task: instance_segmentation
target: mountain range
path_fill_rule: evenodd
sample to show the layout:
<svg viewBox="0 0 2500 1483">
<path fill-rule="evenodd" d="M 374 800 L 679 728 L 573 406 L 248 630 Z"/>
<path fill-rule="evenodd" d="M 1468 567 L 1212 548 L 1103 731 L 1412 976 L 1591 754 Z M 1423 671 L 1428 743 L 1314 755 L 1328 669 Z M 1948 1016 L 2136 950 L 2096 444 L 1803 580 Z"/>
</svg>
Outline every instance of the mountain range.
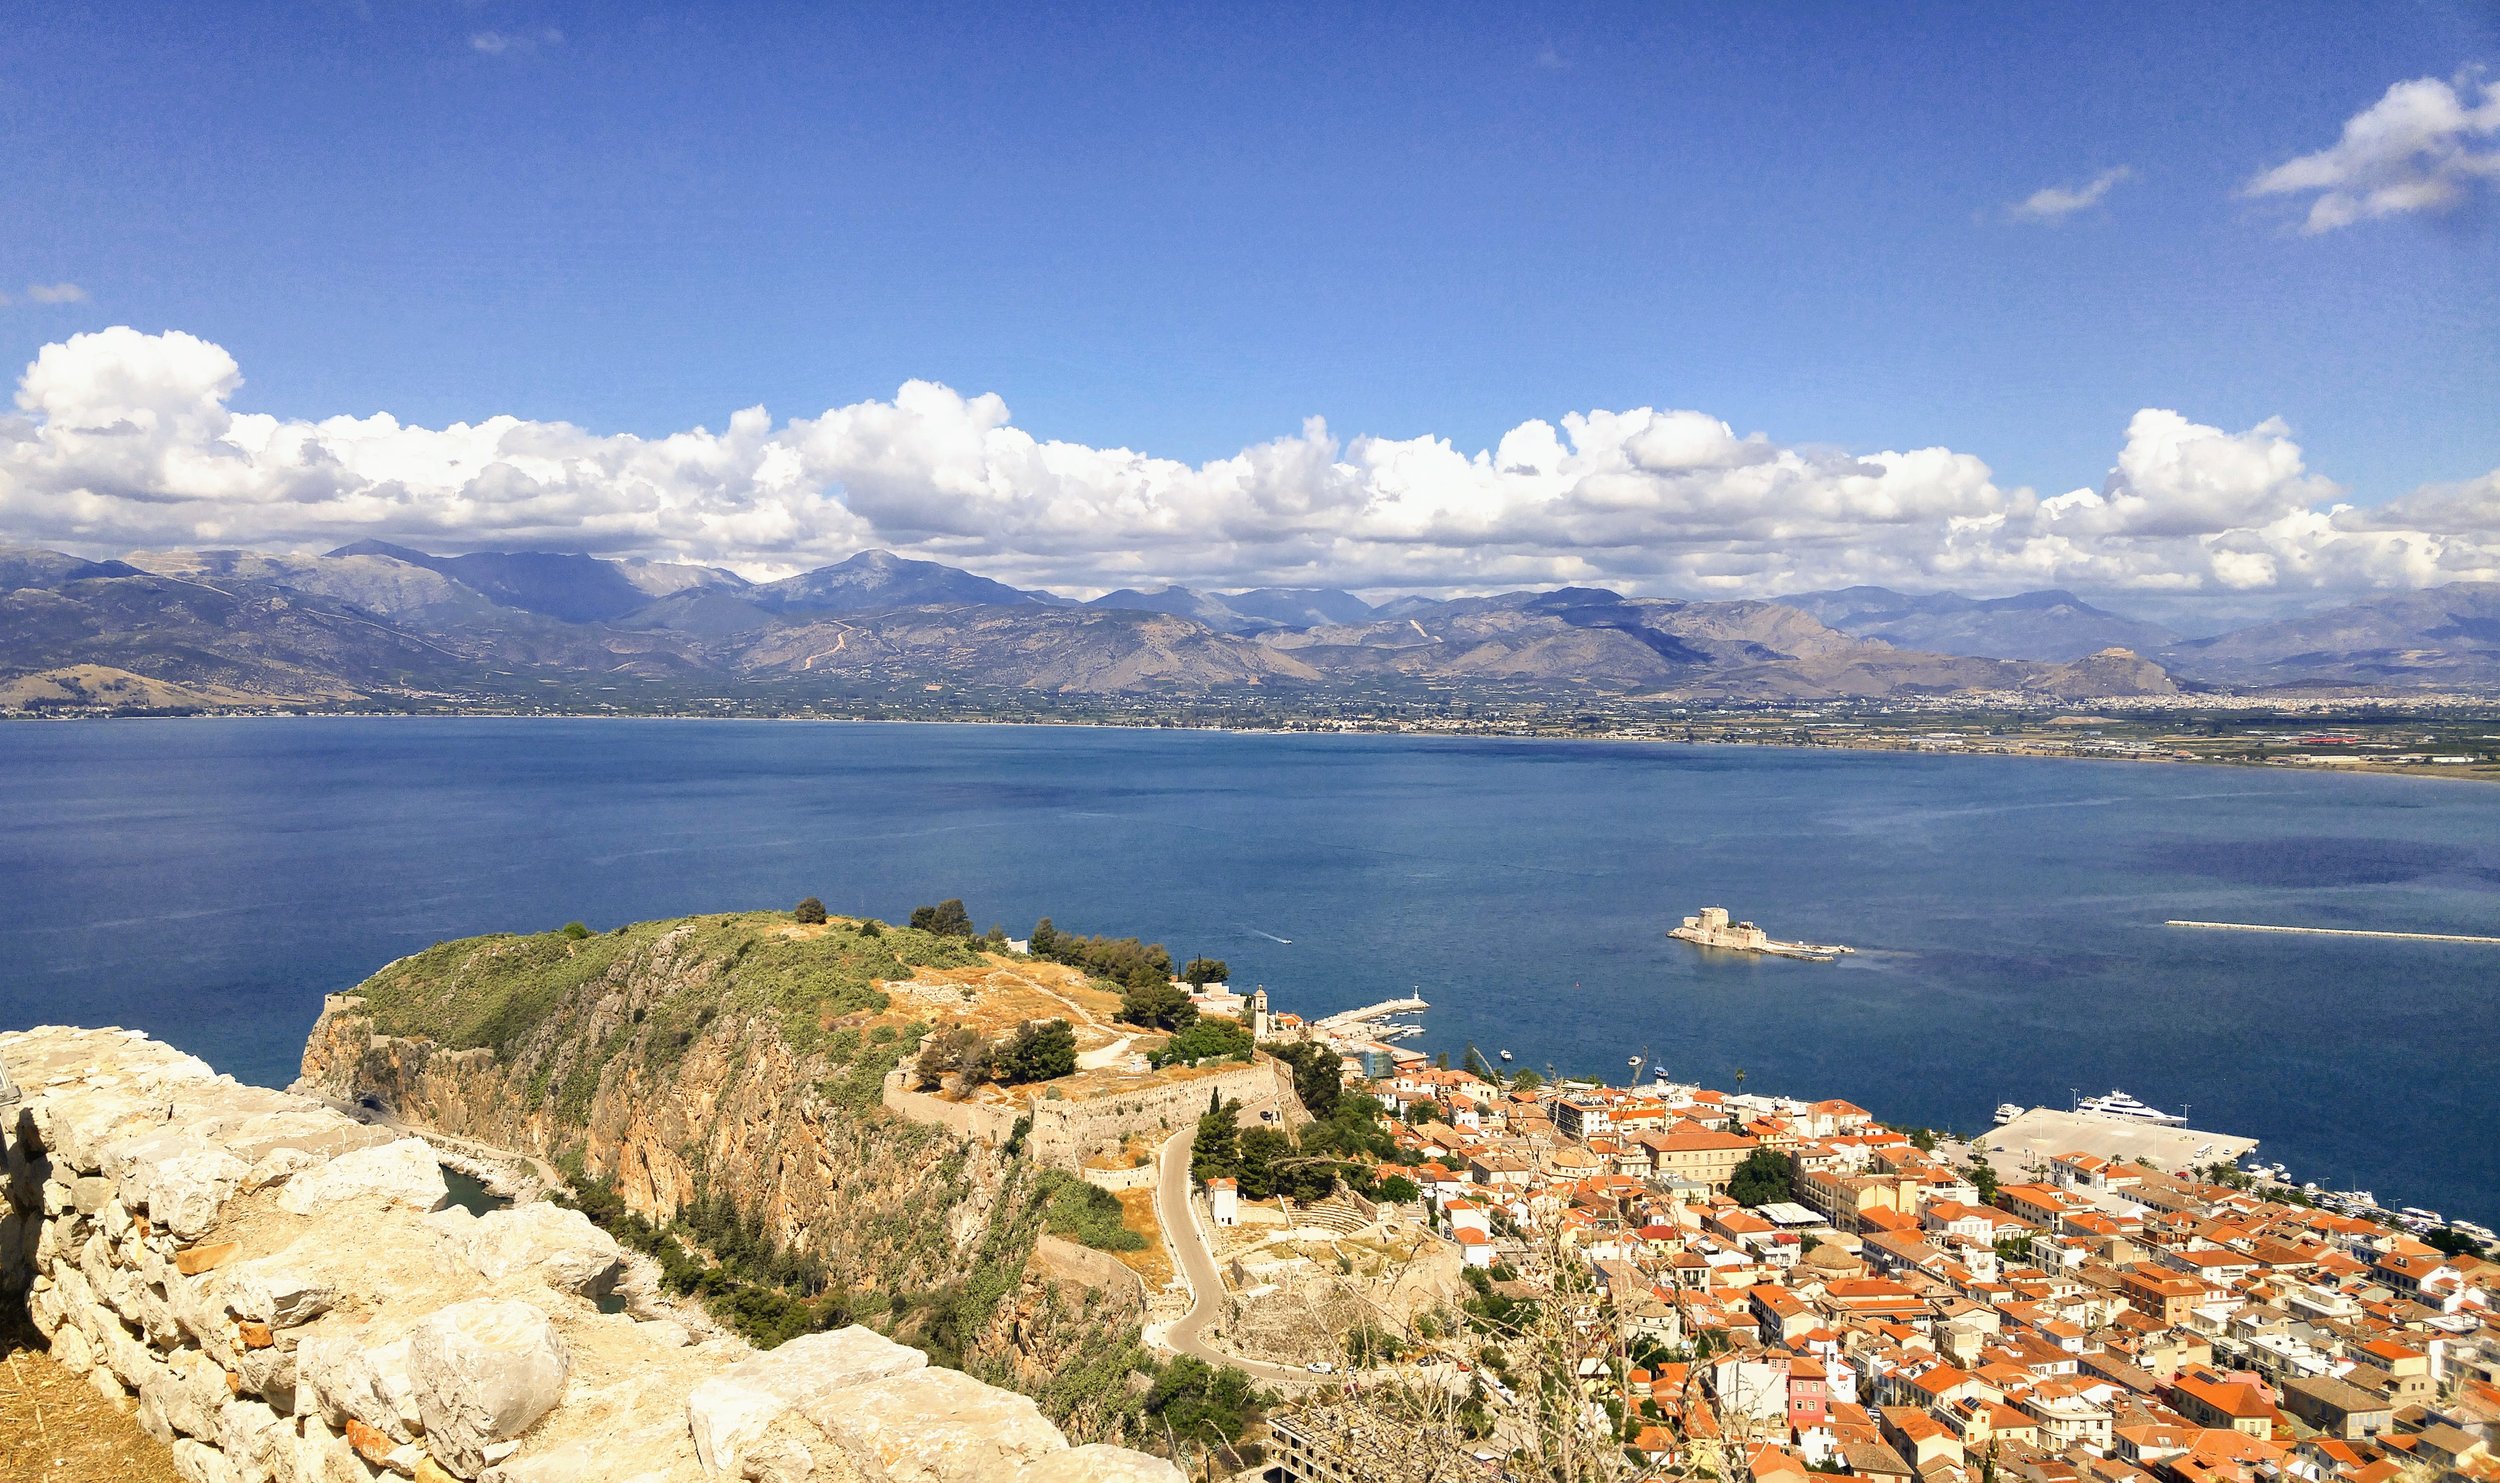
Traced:
<svg viewBox="0 0 2500 1483">
<path fill-rule="evenodd" d="M 2207 687 L 2500 687 L 2500 584 L 2453 584 L 2191 641 L 2055 591 L 1985 599 L 1860 587 L 1764 601 L 1675 601 L 1582 587 L 1377 605 L 1338 589 L 1120 590 L 1085 602 L 878 550 L 771 583 L 712 567 L 545 552 L 431 553 L 363 541 L 319 556 L 224 550 L 141 552 L 102 562 L 45 550 L 0 548 L 0 706 L 101 704 L 160 709 L 270 703 L 309 706 L 619 703 L 682 707 L 972 689 L 1079 697 L 1256 693 L 1321 702 L 1358 694 L 1434 701 L 1573 696 L 1732 701 L 2019 692 L 2047 699 L 2159 695 Z"/>
</svg>

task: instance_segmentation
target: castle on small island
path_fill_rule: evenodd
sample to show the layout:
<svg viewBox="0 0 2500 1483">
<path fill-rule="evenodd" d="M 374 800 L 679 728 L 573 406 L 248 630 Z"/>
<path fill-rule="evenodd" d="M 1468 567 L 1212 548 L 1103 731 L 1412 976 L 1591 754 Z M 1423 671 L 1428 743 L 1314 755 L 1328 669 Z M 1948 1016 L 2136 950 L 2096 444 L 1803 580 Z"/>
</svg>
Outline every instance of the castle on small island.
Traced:
<svg viewBox="0 0 2500 1483">
<path fill-rule="evenodd" d="M 1766 932 L 1751 921 L 1731 922 L 1727 909 L 1720 907 L 1704 907 L 1695 915 L 1684 917 L 1680 926 L 1669 931 L 1667 936 L 1703 947 L 1801 959 L 1806 961 L 1829 962 L 1854 951 L 1846 946 L 1783 941 L 1769 938 Z"/>
</svg>

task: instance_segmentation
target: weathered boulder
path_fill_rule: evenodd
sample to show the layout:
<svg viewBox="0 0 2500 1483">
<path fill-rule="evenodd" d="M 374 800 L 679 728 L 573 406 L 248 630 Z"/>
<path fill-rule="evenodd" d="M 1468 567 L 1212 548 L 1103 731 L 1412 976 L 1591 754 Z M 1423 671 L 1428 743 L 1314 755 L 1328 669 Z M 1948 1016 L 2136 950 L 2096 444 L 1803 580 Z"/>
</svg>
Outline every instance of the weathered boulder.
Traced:
<svg viewBox="0 0 2500 1483">
<path fill-rule="evenodd" d="M 491 1212 L 477 1219 L 467 1237 L 466 1248 L 470 1262 L 487 1280 L 499 1282 L 520 1273 L 534 1271 L 551 1287 L 596 1298 L 611 1290 L 624 1262 L 621 1246 L 580 1212 L 545 1201 Z"/>
<path fill-rule="evenodd" d="M 220 1410 L 227 1398 L 222 1371 L 195 1350 L 179 1350 L 169 1357 L 167 1365 L 151 1367 L 139 1389 L 143 1408 L 152 1404 L 172 1432 L 211 1442 L 217 1437 Z"/>
<path fill-rule="evenodd" d="M 171 1447 L 173 1470 L 182 1483 L 241 1483 L 240 1477 L 224 1455 L 215 1446 L 187 1438 L 177 1439 Z"/>
<path fill-rule="evenodd" d="M 328 1311 L 336 1301 L 336 1292 L 327 1283 L 278 1256 L 244 1262 L 221 1274 L 220 1291 L 224 1303 L 237 1317 L 266 1325 L 274 1330 L 301 1326 Z"/>
<path fill-rule="evenodd" d="M 1184 1474 L 1166 1460 L 1103 1444 L 1091 1444 L 1049 1454 L 1029 1463 L 1012 1475 L 1012 1483 L 1189 1483 Z"/>
<path fill-rule="evenodd" d="M 230 1401 L 220 1415 L 215 1444 L 239 1478 L 254 1483 L 269 1479 L 293 1477 L 295 1432 L 270 1406 L 241 1396 Z"/>
<path fill-rule="evenodd" d="M 570 1367 L 569 1352 L 546 1314 L 524 1302 L 480 1300 L 453 1305 L 420 1321 L 411 1335 L 410 1348 L 418 1406 L 428 1449 L 441 1465 L 462 1478 L 476 1478 L 486 1465 L 488 1447 L 520 1437 L 561 1399 Z"/>
<path fill-rule="evenodd" d="M 315 1169 L 293 1174 L 281 1187 L 278 1199 L 281 1210 L 307 1216 L 340 1205 L 434 1211 L 449 1203 L 449 1191 L 432 1150 L 421 1139 L 407 1138 L 383 1145 L 350 1151 Z"/>
<path fill-rule="evenodd" d="M 541 1446 L 534 1439 L 529 1452 L 490 1465 L 479 1483 L 701 1483 L 706 1475 L 685 1456 L 685 1435 L 681 1419 L 667 1423 L 631 1425 Z"/>
<path fill-rule="evenodd" d="M 182 1129 L 169 1128 L 107 1146 L 103 1163 L 129 1198 L 144 1207 L 152 1224 L 179 1240 L 188 1241 L 206 1233 L 249 1169 L 233 1154 Z"/>
<path fill-rule="evenodd" d="M 747 1449 L 764 1437 L 776 1420 L 843 1388 L 911 1373 L 927 1366 L 927 1356 L 856 1324 L 839 1330 L 803 1336 L 735 1365 L 696 1386 L 687 1398 L 687 1417 L 700 1462 L 712 1475 L 739 1478 Z"/>
<path fill-rule="evenodd" d="M 411 1367 L 410 1340 L 404 1335 L 382 1344 L 370 1344 L 363 1334 L 305 1339 L 296 1351 L 298 1392 L 308 1390 L 324 1418 L 340 1428 L 351 1418 L 398 1441 L 412 1440 L 421 1425 Z"/>
<path fill-rule="evenodd" d="M 957 1370 L 928 1368 L 823 1394 L 803 1408 L 806 1415 L 872 1483 L 987 1483 L 1013 1475 L 1020 1466 L 1068 1449 L 1065 1438 L 1029 1397 L 993 1388 Z"/>
</svg>

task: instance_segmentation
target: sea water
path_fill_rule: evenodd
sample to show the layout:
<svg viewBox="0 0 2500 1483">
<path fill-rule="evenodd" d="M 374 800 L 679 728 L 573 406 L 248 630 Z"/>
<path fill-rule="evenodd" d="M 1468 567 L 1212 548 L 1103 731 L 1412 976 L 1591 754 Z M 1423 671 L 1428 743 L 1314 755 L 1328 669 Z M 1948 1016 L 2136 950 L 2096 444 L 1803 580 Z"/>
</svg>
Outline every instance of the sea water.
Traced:
<svg viewBox="0 0 2500 1483">
<path fill-rule="evenodd" d="M 2057 1106 L 2119 1086 L 2202 1127 L 2252 1136 L 2301 1175 L 2492 1223 L 2500 1221 L 2500 947 L 2180 931 L 2170 917 L 2500 935 L 2500 787 L 2457 780 L 2323 776 L 2267 769 L 1763 748 L 1032 727 L 707 721 L 335 718 L 0 725 L 0 1027 L 64 1020 L 144 1028 L 249 1081 L 284 1084 L 323 995 L 442 937 L 790 904 L 803 896 L 890 919 L 951 895 L 1020 937 L 1045 913 L 1063 929 L 1158 939 L 1180 957 L 1211 955 L 1305 1016 L 1420 993 L 1424 1049 L 1622 1079 L 1635 1054 L 1666 1076 L 1859 1103 L 1889 1121 L 1980 1130 L 2001 1101 Z M 1828 965 L 1701 953 L 1662 934 L 1700 905 L 1721 905 L 1780 936 L 1856 947 Z"/>
</svg>

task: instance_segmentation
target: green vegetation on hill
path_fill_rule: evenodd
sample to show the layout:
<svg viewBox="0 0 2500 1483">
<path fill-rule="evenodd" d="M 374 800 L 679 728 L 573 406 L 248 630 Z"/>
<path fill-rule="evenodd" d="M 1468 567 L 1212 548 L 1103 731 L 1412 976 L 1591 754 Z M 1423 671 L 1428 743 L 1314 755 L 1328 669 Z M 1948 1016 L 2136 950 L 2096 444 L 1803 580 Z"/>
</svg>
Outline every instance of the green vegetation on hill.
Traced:
<svg viewBox="0 0 2500 1483">
<path fill-rule="evenodd" d="M 1037 1189 L 1046 1197 L 1046 1226 L 1051 1233 L 1099 1250 L 1114 1251 L 1143 1250 L 1148 1244 L 1144 1236 L 1123 1224 L 1123 1209 L 1118 1199 L 1105 1190 L 1058 1170 L 1047 1170 L 1037 1177 Z"/>
<path fill-rule="evenodd" d="M 1076 967 L 1091 975 L 1130 987 L 1161 986 L 1172 977 L 1172 959 L 1162 944 L 1147 944 L 1134 937 L 1115 939 L 1061 932 L 1047 916 L 1038 921 L 1030 939 L 1030 951 L 1034 956 Z"/>
<path fill-rule="evenodd" d="M 546 1020 L 567 995 L 602 978 L 674 934 L 683 934 L 664 950 L 684 966 L 675 979 L 717 985 L 717 992 L 666 994 L 643 1010 L 656 1022 L 655 1053 L 684 1048 L 715 1016 L 739 1008 L 771 1012 L 794 1051 L 825 1050 L 845 1016 L 882 1011 L 888 1003 L 876 982 L 908 978 L 917 967 L 970 967 L 980 962 L 979 949 L 965 938 L 891 927 L 873 935 L 838 927 L 793 936 L 788 913 L 746 913 L 641 923 L 593 936 L 501 934 L 446 942 L 389 965 L 361 989 L 377 1029 L 394 1036 L 423 1036 L 452 1049 L 488 1047 L 503 1055 Z"/>
<path fill-rule="evenodd" d="M 1162 1046 L 1149 1053 L 1149 1062 L 1158 1068 L 1174 1064 L 1194 1066 L 1203 1061 L 1228 1059 L 1247 1062 L 1253 1059 L 1255 1044 L 1248 1028 L 1230 1018 L 1206 1017 L 1193 1020 Z"/>
<path fill-rule="evenodd" d="M 930 1024 L 903 1019 L 879 985 L 980 962 L 986 941 L 943 930 L 813 918 L 813 908 L 452 941 L 387 966 L 360 990 L 374 1032 L 495 1054 L 456 1065 L 463 1095 L 413 1112 L 471 1120 L 474 1134 L 531 1141 L 565 1174 L 571 1198 L 599 1225 L 659 1263 L 661 1282 L 761 1347 L 857 1321 L 928 1351 L 936 1361 L 1030 1393 L 1076 1438 L 1158 1438 L 1187 1452 L 1237 1439 L 1258 1405 L 1242 1376 L 1162 1367 L 1140 1345 L 1131 1295 L 1026 1279 L 1035 1240 L 1046 1231 L 1105 1252 L 1142 1249 L 1116 1198 L 1066 1173 L 1042 1169 L 1020 1147 L 1029 1119 L 1000 1150 L 891 1115 L 880 1105 L 883 1080 L 933 1034 Z M 1074 1069 L 1074 1028 L 1055 1018 L 1024 1023 L 993 1041 L 962 1025 L 938 1031 L 995 1080 L 1049 1079 Z M 333 1069 L 426 1100 L 387 1056 Z M 936 927 L 962 929 L 969 915 L 932 912 Z M 669 1166 L 688 1184 L 639 1177 Z"/>
</svg>

